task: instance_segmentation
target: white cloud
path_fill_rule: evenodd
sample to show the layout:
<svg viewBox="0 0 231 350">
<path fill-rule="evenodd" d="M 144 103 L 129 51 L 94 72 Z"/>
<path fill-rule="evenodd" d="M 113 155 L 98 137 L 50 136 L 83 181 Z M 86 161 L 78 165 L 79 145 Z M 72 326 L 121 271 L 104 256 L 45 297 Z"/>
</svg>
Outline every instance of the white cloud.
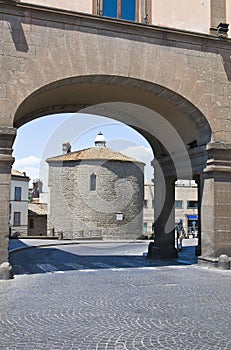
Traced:
<svg viewBox="0 0 231 350">
<path fill-rule="evenodd" d="M 28 157 L 20 159 L 15 160 L 14 167 L 14 168 L 19 167 L 25 167 L 32 166 L 36 166 L 40 167 L 39 166 L 41 159 L 35 156 L 28 156 Z"/>
<path fill-rule="evenodd" d="M 127 148 L 122 150 L 121 152 L 136 159 L 137 160 L 144 162 L 147 166 L 150 159 L 150 162 L 153 158 L 153 156 L 151 148 L 145 147 L 141 145 L 136 145 L 138 146 L 133 146 L 127 147 Z"/>
<path fill-rule="evenodd" d="M 121 151 L 121 153 L 126 154 L 126 155 L 136 159 L 145 163 L 145 171 L 144 169 L 145 177 L 145 182 L 151 182 L 151 181 L 153 177 L 153 168 L 151 165 L 151 161 L 152 161 L 154 157 L 151 148 L 142 146 L 143 145 L 134 145 L 136 146 L 131 146 L 126 148 Z"/>
<path fill-rule="evenodd" d="M 36 179 L 34 178 L 39 178 L 40 168 L 41 159 L 35 156 L 29 156 L 29 157 L 18 159 L 14 162 L 13 167 L 15 169 L 24 172 L 26 172 L 27 176 L 29 176 L 31 180 Z"/>
</svg>

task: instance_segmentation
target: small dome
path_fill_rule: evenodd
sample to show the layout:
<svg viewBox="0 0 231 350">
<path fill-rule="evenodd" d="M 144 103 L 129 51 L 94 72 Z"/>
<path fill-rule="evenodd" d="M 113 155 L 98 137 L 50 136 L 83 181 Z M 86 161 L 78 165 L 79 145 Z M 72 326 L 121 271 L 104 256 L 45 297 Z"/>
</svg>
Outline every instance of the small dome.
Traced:
<svg viewBox="0 0 231 350">
<path fill-rule="evenodd" d="M 99 132 L 95 139 L 95 146 L 104 147 L 106 147 L 106 141 L 104 135 L 101 133 L 103 132 Z"/>
</svg>

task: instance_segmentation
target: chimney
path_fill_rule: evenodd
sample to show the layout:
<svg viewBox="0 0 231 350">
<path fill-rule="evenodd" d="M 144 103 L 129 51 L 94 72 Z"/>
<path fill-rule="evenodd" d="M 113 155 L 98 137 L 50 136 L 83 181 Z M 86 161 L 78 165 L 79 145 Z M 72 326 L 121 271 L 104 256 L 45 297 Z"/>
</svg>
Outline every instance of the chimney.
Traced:
<svg viewBox="0 0 231 350">
<path fill-rule="evenodd" d="M 71 146 L 69 142 L 64 142 L 62 145 L 62 149 L 63 155 L 64 155 L 71 152 Z"/>
</svg>

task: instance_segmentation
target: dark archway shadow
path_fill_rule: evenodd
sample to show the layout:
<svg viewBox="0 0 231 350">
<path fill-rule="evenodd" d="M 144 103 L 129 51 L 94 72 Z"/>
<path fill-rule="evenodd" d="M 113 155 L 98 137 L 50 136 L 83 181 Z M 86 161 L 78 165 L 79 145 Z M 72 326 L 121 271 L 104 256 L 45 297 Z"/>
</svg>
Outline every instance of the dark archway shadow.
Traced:
<svg viewBox="0 0 231 350">
<path fill-rule="evenodd" d="M 172 266 L 191 265 L 197 263 L 197 258 L 195 255 L 195 247 L 185 247 L 179 254 L 178 259 L 169 260 L 165 259 L 159 260 L 153 260 L 147 259 L 145 255 L 89 255 L 80 255 L 60 250 L 57 248 L 51 248 L 31 247 L 31 248 L 13 251 L 10 254 L 10 262 L 13 268 L 14 275 L 31 274 L 36 274 L 54 272 L 77 271 L 89 271 L 101 269 L 115 269 L 152 268 L 166 266 Z"/>
<path fill-rule="evenodd" d="M 27 248 L 28 246 L 23 240 L 16 238 L 10 238 L 9 245 L 9 250 L 22 249 Z"/>
</svg>

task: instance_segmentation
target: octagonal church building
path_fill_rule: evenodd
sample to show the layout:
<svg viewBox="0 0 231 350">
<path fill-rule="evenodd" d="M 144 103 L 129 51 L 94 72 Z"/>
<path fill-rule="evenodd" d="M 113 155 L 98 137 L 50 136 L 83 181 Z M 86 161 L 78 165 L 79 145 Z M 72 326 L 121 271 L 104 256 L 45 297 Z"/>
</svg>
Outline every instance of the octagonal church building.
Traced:
<svg viewBox="0 0 231 350">
<path fill-rule="evenodd" d="M 65 239 L 91 238 L 122 239 L 134 239 L 138 238 L 142 235 L 143 225 L 144 172 L 144 163 L 141 162 L 106 147 L 106 140 L 100 131 L 95 140 L 95 146 L 90 148 L 71 152 L 71 145 L 67 142 L 62 144 L 62 148 L 63 154 L 58 156 L 47 159 L 49 166 L 49 171 L 48 184 L 50 197 L 48 215 L 48 227 L 56 234 L 60 234 Z"/>
</svg>

